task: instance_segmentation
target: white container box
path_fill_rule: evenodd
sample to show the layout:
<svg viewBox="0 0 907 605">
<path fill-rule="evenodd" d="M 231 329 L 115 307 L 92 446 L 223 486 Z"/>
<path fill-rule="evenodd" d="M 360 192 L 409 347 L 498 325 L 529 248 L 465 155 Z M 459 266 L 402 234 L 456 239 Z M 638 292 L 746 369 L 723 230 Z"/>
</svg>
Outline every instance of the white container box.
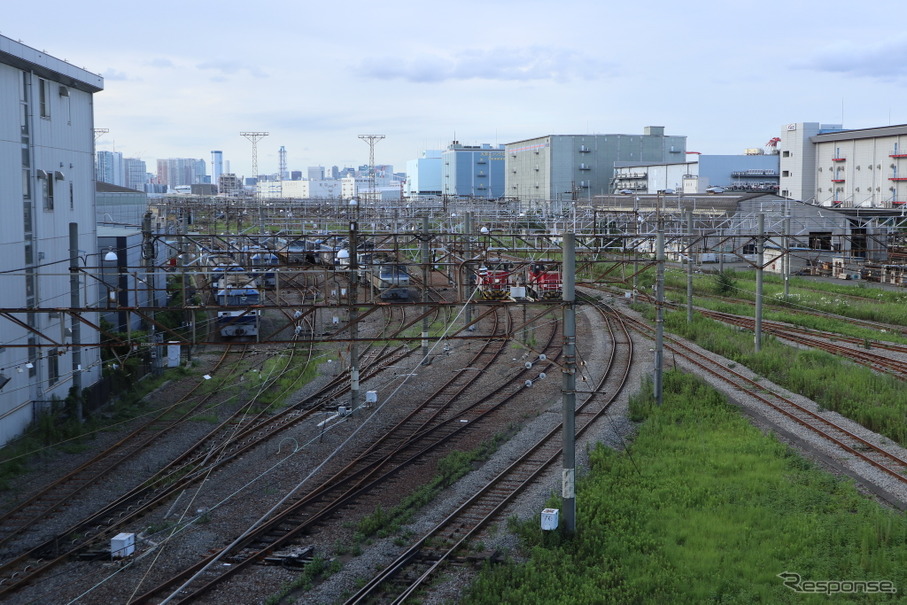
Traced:
<svg viewBox="0 0 907 605">
<path fill-rule="evenodd" d="M 549 531 L 557 529 L 559 521 L 559 509 L 553 508 L 545 508 L 541 513 L 541 530 Z"/>
<path fill-rule="evenodd" d="M 134 553 L 135 549 L 135 533 L 120 533 L 113 537 L 110 544 L 111 552 L 111 556 L 114 558 L 120 558 L 128 556 Z"/>
<path fill-rule="evenodd" d="M 377 391 L 367 391 L 365 395 L 365 402 L 370 404 L 377 403 L 378 398 L 377 397 Z"/>
</svg>

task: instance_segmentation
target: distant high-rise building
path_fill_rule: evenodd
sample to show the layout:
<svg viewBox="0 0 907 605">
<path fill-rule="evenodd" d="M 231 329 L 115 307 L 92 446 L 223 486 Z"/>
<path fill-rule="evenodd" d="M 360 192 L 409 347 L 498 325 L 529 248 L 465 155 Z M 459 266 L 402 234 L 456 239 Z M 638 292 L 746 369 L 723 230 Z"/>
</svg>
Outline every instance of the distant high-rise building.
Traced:
<svg viewBox="0 0 907 605">
<path fill-rule="evenodd" d="M 313 167 L 308 167 L 307 172 L 308 176 L 308 180 L 313 181 L 319 181 L 324 179 L 325 169 L 321 166 L 317 166 Z"/>
<path fill-rule="evenodd" d="M 139 191 L 144 191 L 144 186 L 147 181 L 147 169 L 146 164 L 143 160 L 136 158 L 124 158 L 123 163 L 125 175 L 125 187 Z"/>
<path fill-rule="evenodd" d="M 325 179 L 339 179 L 339 168 L 335 165 L 325 171 Z"/>
<path fill-rule="evenodd" d="M 166 185 L 170 189 L 204 182 L 205 170 L 205 164 L 204 160 L 197 159 L 177 158 L 157 159 L 157 172 L 158 182 Z"/>
<path fill-rule="evenodd" d="M 242 184 L 239 178 L 233 173 L 225 172 L 220 177 L 217 184 L 219 192 L 228 195 L 239 195 L 243 190 Z"/>
<path fill-rule="evenodd" d="M 282 181 L 289 179 L 289 174 L 287 168 L 287 155 L 286 148 L 282 145 L 279 149 L 279 165 L 278 180 Z"/>
<path fill-rule="evenodd" d="M 96 179 L 99 181 L 120 186 L 125 186 L 125 174 L 122 153 L 109 151 L 96 151 Z"/>
<path fill-rule="evenodd" d="M 296 170 L 290 172 L 290 179 L 291 180 L 295 181 L 302 180 L 302 171 Z"/>
<path fill-rule="evenodd" d="M 223 168 L 223 153 L 219 150 L 211 150 L 212 162 L 212 183 L 216 185 L 220 183 L 220 176 L 224 173 Z"/>
<path fill-rule="evenodd" d="M 206 183 L 210 183 L 210 181 L 207 177 L 207 166 L 206 162 L 202 159 L 196 160 L 194 165 L 193 182 L 192 184 Z"/>
</svg>

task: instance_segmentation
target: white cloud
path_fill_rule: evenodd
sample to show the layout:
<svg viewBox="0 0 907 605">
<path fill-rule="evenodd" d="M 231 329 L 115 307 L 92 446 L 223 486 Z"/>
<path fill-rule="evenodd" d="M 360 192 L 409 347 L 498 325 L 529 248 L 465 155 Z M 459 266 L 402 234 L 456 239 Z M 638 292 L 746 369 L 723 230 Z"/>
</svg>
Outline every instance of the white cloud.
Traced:
<svg viewBox="0 0 907 605">
<path fill-rule="evenodd" d="M 245 64 L 239 61 L 231 60 L 213 60 L 198 64 L 197 68 L 203 70 L 210 70 L 225 76 L 231 76 L 246 72 L 256 78 L 266 78 L 267 74 L 262 70 L 255 66 Z M 220 80 L 224 80 L 222 77 L 214 76 Z"/>
<path fill-rule="evenodd" d="M 434 83 L 455 80 L 482 80 L 526 82 L 531 81 L 563 81 L 581 79 L 596 79 L 603 75 L 607 76 L 614 75 L 617 70 L 614 64 L 598 60 L 567 49 L 534 46 L 522 49 L 501 48 L 464 50 L 447 56 L 427 55 L 408 61 L 404 61 L 391 57 L 373 57 L 363 60 L 355 69 L 360 76 L 383 80 L 400 79 L 416 83 Z"/>
<path fill-rule="evenodd" d="M 873 78 L 885 81 L 899 80 L 907 77 L 907 38 L 893 41 L 876 44 L 868 44 L 864 42 L 858 44 L 847 42 L 821 49 L 810 58 L 795 67 L 823 72 L 846 74 L 854 77 Z"/>
</svg>

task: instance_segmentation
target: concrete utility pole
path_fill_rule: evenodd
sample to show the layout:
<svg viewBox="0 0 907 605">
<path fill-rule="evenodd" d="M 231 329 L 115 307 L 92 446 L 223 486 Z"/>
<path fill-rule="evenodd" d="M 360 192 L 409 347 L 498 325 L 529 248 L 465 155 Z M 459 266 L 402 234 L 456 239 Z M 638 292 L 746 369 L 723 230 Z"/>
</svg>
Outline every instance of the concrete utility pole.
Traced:
<svg viewBox="0 0 907 605">
<path fill-rule="evenodd" d="M 634 303 L 637 301 L 638 287 L 638 258 L 639 260 L 638 252 L 640 223 L 639 208 L 639 201 L 638 197 L 634 196 L 634 228 L 635 236 L 632 248 L 631 249 L 634 256 L 633 261 L 632 297 L 631 299 Z"/>
<path fill-rule="evenodd" d="M 764 224 L 765 214 L 758 214 L 757 239 L 757 257 L 756 290 L 755 323 L 754 346 L 755 352 L 760 352 L 762 343 L 762 321 L 763 287 L 764 244 L 765 227 Z"/>
<path fill-rule="evenodd" d="M 657 405 L 662 405 L 663 401 L 663 344 L 664 322 L 664 276 L 665 254 L 664 227 L 664 216 L 659 215 L 658 220 L 656 242 L 656 259 L 657 263 L 656 282 L 656 329 L 654 371 L 654 392 Z"/>
<path fill-rule="evenodd" d="M 470 260 L 472 256 L 472 246 L 473 216 L 471 212 L 465 212 L 465 224 L 464 228 L 465 236 L 463 272 L 464 285 L 463 300 L 469 300 L 472 295 L 471 278 L 471 268 L 472 264 Z M 464 310 L 464 321 L 467 326 L 472 322 L 472 303 L 467 303 Z"/>
<path fill-rule="evenodd" d="M 75 396 L 76 406 L 76 417 L 79 422 L 83 422 L 83 412 L 81 400 L 82 383 L 81 376 L 82 369 L 81 364 L 81 322 L 75 310 L 80 308 L 78 252 L 78 223 L 70 222 L 69 228 L 70 262 L 69 270 L 70 272 L 71 306 L 73 310 L 70 315 L 72 338 L 72 385 Z"/>
<path fill-rule="evenodd" d="M 564 518 L 564 532 L 568 535 L 573 535 L 576 530 L 575 471 L 575 446 L 576 358 L 575 347 L 576 343 L 575 292 L 575 234 L 571 232 L 564 235 L 563 277 L 564 337 L 563 404 L 563 453 L 562 494 Z"/>
<path fill-rule="evenodd" d="M 719 244 L 718 255 L 719 269 L 719 273 L 724 273 L 724 248 L 723 233 L 723 229 L 719 229 Z"/>
<path fill-rule="evenodd" d="M 430 326 L 428 302 L 428 290 L 430 275 L 430 258 L 429 235 L 429 217 L 423 217 L 422 232 L 421 252 L 423 267 L 423 284 L 421 300 L 423 304 L 422 335 L 422 355 L 424 364 L 430 363 L 428 359 L 429 343 L 429 328 Z"/>
<path fill-rule="evenodd" d="M 693 243 L 694 239 L 693 234 L 693 216 L 692 209 L 688 209 L 687 216 L 688 248 L 687 246 L 688 265 L 687 270 L 687 322 L 692 324 L 693 318 Z"/>
<path fill-rule="evenodd" d="M 349 254 L 349 297 L 350 345 L 350 409 L 353 413 L 357 409 L 360 388 L 359 379 L 358 332 L 358 310 L 356 305 L 358 296 L 358 257 L 357 253 L 358 241 L 358 222 L 352 221 L 349 225 L 349 243 L 350 247 Z"/>
<path fill-rule="evenodd" d="M 791 263 L 791 247 L 790 242 L 791 222 L 791 218 L 789 214 L 789 206 L 787 214 L 784 219 L 783 250 L 783 283 L 784 289 L 783 293 L 785 302 L 789 299 L 789 286 Z"/>
</svg>

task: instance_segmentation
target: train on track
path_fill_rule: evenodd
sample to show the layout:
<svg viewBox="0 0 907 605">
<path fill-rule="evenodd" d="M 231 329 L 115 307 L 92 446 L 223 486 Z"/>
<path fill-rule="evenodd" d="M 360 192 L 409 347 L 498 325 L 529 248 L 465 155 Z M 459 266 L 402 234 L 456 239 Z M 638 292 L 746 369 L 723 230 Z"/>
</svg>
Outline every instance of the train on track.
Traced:
<svg viewBox="0 0 907 605">
<path fill-rule="evenodd" d="M 503 300 L 511 297 L 511 287 L 516 285 L 514 273 L 514 263 L 500 259 L 489 259 L 479 267 L 476 277 L 476 289 L 481 298 L 489 300 Z"/>
<path fill-rule="evenodd" d="M 525 281 L 528 295 L 537 300 L 562 299 L 563 289 L 563 278 L 560 265 L 549 261 L 534 261 L 527 267 Z"/>
<path fill-rule="evenodd" d="M 301 264 L 318 265 L 328 267 L 336 267 L 340 261 L 338 253 L 347 247 L 344 238 L 322 234 L 313 234 L 295 238 L 279 238 L 276 243 L 276 254 L 289 264 Z"/>
<path fill-rule="evenodd" d="M 521 264 L 514 261 L 502 259 L 489 259 L 479 267 L 475 279 L 476 288 L 480 297 L 487 300 L 505 300 L 512 297 L 511 288 L 526 287 L 525 297 L 536 300 L 549 300 L 562 298 L 563 280 L 560 264 L 552 261 L 532 261 L 527 264 Z"/>
<path fill-rule="evenodd" d="M 368 280 L 377 295 L 383 300 L 410 300 L 410 278 L 405 266 L 397 263 L 374 263 L 360 270 L 360 275 L 364 275 Z"/>
<path fill-rule="evenodd" d="M 258 283 L 259 287 L 270 288 L 275 288 L 277 281 L 277 274 L 275 270 L 280 263 L 279 257 L 268 249 L 251 249 L 245 251 L 249 256 L 250 263 L 252 267 L 252 275 Z"/>
<path fill-rule="evenodd" d="M 217 310 L 216 324 L 219 335 L 223 337 L 257 336 L 259 328 L 259 319 L 260 311 L 256 307 L 261 303 L 260 292 L 257 286 L 255 279 L 243 272 L 228 272 L 220 277 L 213 286 L 214 296 L 217 305 L 222 308 Z"/>
</svg>

